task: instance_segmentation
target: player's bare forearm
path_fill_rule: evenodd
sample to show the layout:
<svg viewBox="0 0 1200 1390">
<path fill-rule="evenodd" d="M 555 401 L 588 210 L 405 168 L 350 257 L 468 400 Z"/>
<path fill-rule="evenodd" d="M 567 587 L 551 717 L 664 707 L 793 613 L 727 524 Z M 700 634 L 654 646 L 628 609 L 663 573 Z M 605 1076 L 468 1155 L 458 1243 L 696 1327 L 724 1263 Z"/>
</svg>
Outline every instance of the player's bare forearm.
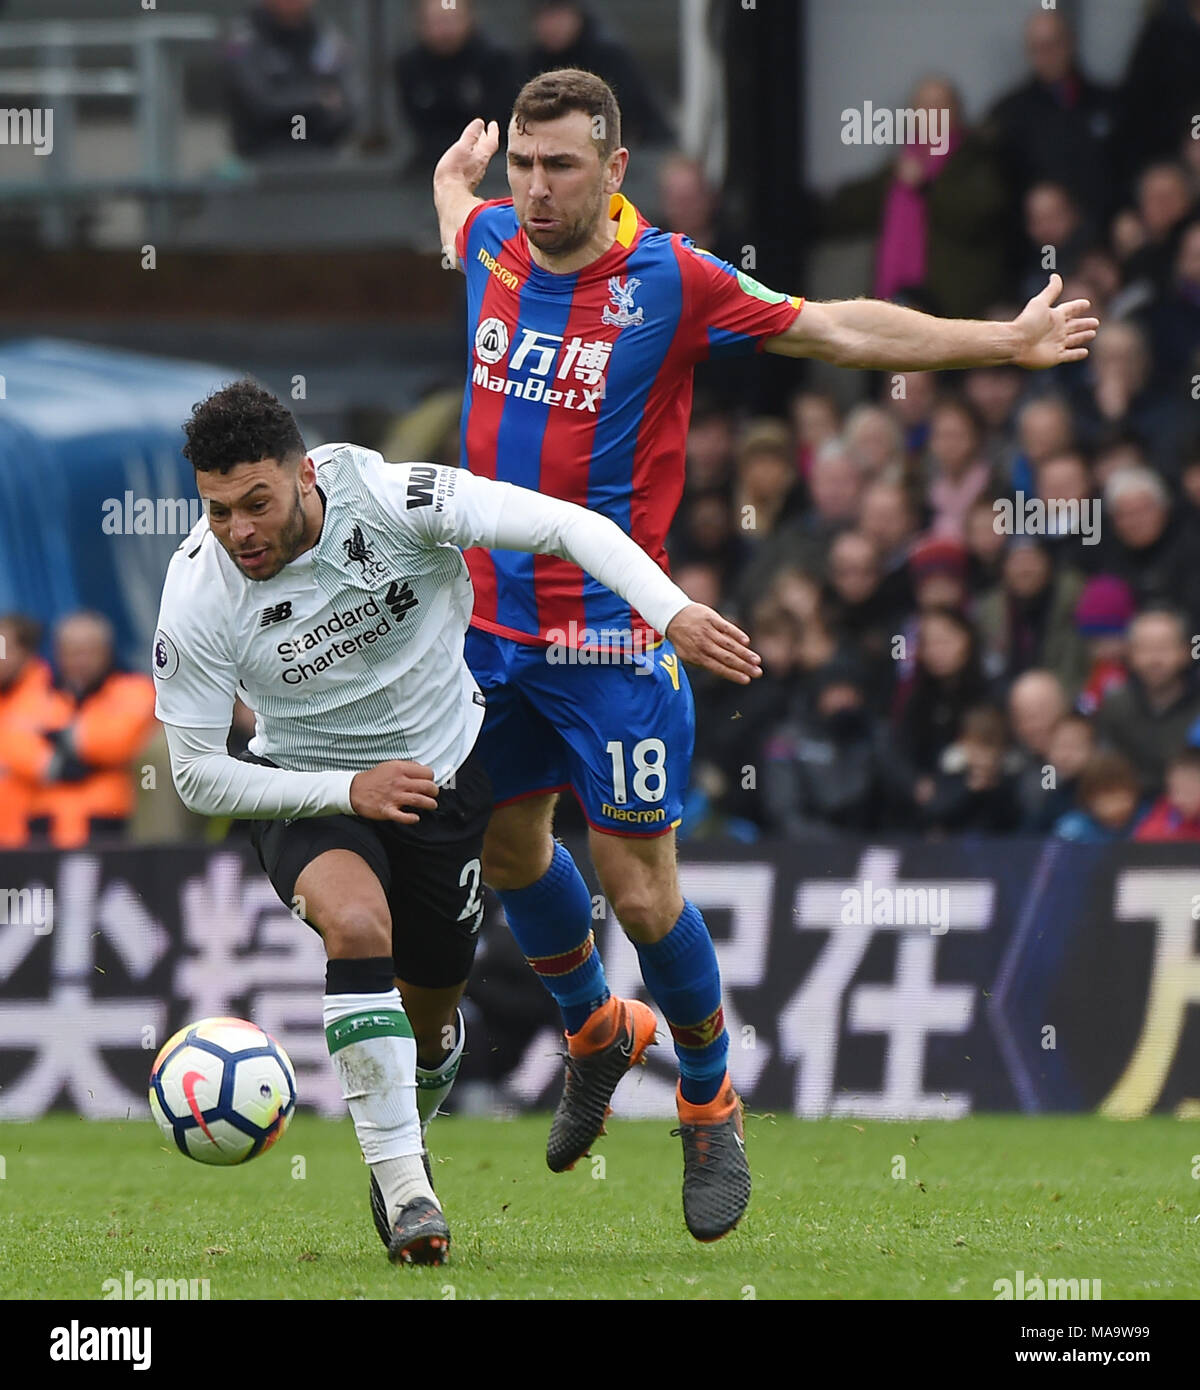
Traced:
<svg viewBox="0 0 1200 1390">
<path fill-rule="evenodd" d="M 1017 345 L 1012 324 L 971 320 L 946 320 L 885 301 L 865 299 L 824 304 L 806 303 L 799 319 L 809 316 L 809 326 L 821 330 L 803 338 L 789 334 L 768 341 L 767 349 L 794 356 L 814 356 L 838 366 L 882 370 L 919 370 L 994 365 L 1013 362 Z"/>
<path fill-rule="evenodd" d="M 783 355 L 818 358 L 843 367 L 898 371 L 950 369 L 1003 365 L 1040 369 L 1085 358 L 1099 322 L 1086 314 L 1090 302 L 1078 299 L 1058 306 L 1054 303 L 1063 286 L 1059 276 L 1052 275 L 1046 289 L 1032 299 L 1013 322 L 941 318 L 885 301 L 868 299 L 822 303 L 806 302 L 788 331 L 765 341 L 764 348 Z"/>
</svg>

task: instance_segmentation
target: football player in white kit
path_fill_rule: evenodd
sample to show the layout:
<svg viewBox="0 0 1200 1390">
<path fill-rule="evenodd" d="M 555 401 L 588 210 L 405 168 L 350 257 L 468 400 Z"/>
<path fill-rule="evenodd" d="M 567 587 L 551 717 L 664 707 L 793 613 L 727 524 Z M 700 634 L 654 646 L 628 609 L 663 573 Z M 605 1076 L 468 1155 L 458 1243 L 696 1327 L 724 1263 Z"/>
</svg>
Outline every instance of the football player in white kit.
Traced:
<svg viewBox="0 0 1200 1390">
<path fill-rule="evenodd" d="M 762 669 L 743 632 L 707 606 L 693 603 L 617 525 L 581 507 L 456 469 L 421 463 L 390 464 L 374 451 L 343 443 L 307 451 L 290 411 L 253 381 L 236 381 L 197 405 L 183 428 L 206 514 L 174 555 L 165 580 L 152 658 L 158 716 L 166 728 L 175 785 L 184 803 L 199 814 L 250 819 L 259 859 L 282 901 L 321 934 L 328 958 L 323 1013 L 328 1045 L 370 1174 L 372 1216 L 393 1263 L 442 1264 L 448 1255 L 449 1230 L 429 1177 L 424 1129 L 452 1086 L 465 1043 L 459 1002 L 475 949 L 482 912 L 480 853 L 492 799 L 489 781 L 473 752 L 485 701 L 462 656 L 474 596 L 460 549 L 476 545 L 556 555 L 593 574 L 671 639 L 681 658 L 744 684 Z M 228 755 L 227 738 L 236 696 L 254 710 L 256 729 L 246 760 Z"/>
</svg>

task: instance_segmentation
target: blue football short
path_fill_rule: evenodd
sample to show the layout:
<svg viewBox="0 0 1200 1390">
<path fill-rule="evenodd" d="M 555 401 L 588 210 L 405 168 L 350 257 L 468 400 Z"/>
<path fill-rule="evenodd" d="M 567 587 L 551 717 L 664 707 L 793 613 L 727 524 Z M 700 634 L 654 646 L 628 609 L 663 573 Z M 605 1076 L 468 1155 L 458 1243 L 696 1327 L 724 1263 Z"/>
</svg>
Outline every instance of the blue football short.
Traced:
<svg viewBox="0 0 1200 1390">
<path fill-rule="evenodd" d="M 686 673 L 669 641 L 603 662 L 600 654 L 526 644 L 473 628 L 467 634 L 464 656 L 488 703 L 476 749 L 491 779 L 496 806 L 538 794 L 573 789 L 588 823 L 597 830 L 620 835 L 653 837 L 665 833 L 680 823 L 694 741 L 694 701 Z"/>
</svg>

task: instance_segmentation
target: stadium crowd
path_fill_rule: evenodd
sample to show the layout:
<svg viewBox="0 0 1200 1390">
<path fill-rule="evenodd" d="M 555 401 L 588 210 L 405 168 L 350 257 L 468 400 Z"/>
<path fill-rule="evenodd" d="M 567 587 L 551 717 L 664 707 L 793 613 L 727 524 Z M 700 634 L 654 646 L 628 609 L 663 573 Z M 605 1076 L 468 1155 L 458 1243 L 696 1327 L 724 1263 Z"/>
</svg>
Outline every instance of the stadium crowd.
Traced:
<svg viewBox="0 0 1200 1390">
<path fill-rule="evenodd" d="M 820 237 L 874 236 L 874 277 L 862 290 L 942 314 L 1008 318 L 1058 270 L 1066 298 L 1088 298 L 1103 321 L 1088 361 L 1034 375 L 1009 367 L 860 378 L 868 393 L 850 408 L 802 375 L 786 416 L 746 417 L 737 392 L 746 364 L 706 363 L 698 370 L 683 499 L 667 544 L 674 577 L 691 596 L 741 621 L 764 660 L 764 678 L 740 688 L 695 671 L 697 752 L 682 835 L 827 836 L 858 832 L 1048 834 L 1083 840 L 1200 838 L 1200 204 L 1200 0 L 1165 0 L 1142 24 L 1120 84 L 1109 90 L 1081 71 L 1069 23 L 1056 11 L 1034 10 L 1024 30 L 1028 76 L 971 126 L 953 84 L 932 74 L 915 85 L 911 104 L 950 112 L 946 148 L 903 147 L 876 172 L 813 202 Z M 128 823 L 135 786 L 124 767 L 152 734 L 147 679 L 113 672 L 110 634 L 93 614 L 70 619 L 55 637 L 53 667 L 38 658 L 35 625 L 12 614 L 0 620 L 0 844 L 47 834 L 62 847 Z M 629 51 L 578 0 L 538 0 L 526 49 L 506 49 L 482 33 L 468 1 L 417 0 L 414 46 L 395 59 L 397 94 L 425 168 L 477 113 L 502 118 L 520 81 L 545 66 L 580 65 L 607 76 L 623 101 L 629 144 L 668 142 L 671 129 Z M 270 153 L 280 111 L 313 108 L 317 145 L 351 138 L 356 102 L 345 45 L 311 0 L 260 0 L 228 48 L 234 131 L 243 154 Z M 733 260 L 741 242 L 697 162 L 671 153 L 660 161 L 656 221 Z M 389 457 L 457 462 L 459 386 L 432 399 L 380 445 Z M 92 655 L 71 674 L 72 634 Z"/>
<path fill-rule="evenodd" d="M 823 235 L 876 234 L 874 284 L 866 290 L 941 314 L 1009 318 L 1059 270 L 1066 298 L 1088 298 L 1103 321 L 1088 361 L 1034 375 L 1002 367 L 875 378 L 873 395 L 845 412 L 827 391 L 798 389 L 786 418 L 739 419 L 735 403 L 698 393 L 691 427 L 686 493 L 668 545 L 675 577 L 691 595 L 739 618 L 764 658 L 765 677 L 746 691 L 695 675 L 698 751 L 687 831 L 817 836 L 884 831 L 1052 834 L 1077 840 L 1200 839 L 1200 567 L 1200 105 L 1200 2 L 1160 8 L 1139 33 L 1122 86 L 1108 91 L 1080 71 L 1068 22 L 1055 11 L 1034 12 L 1025 31 L 1029 78 L 968 130 L 953 85 L 933 75 L 917 84 L 912 105 L 951 112 L 946 152 L 905 147 L 879 171 L 822 199 L 816 218 Z M 719 390 L 718 373 L 697 377 Z"/>
</svg>

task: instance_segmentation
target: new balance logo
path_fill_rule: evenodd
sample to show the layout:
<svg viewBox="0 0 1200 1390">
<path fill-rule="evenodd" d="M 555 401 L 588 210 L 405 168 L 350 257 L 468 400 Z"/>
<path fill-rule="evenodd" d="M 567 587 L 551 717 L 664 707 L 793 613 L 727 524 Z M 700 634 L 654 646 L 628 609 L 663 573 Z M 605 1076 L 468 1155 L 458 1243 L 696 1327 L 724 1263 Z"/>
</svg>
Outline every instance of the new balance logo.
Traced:
<svg viewBox="0 0 1200 1390">
<path fill-rule="evenodd" d="M 394 616 L 398 620 L 402 619 L 410 609 L 416 606 L 419 602 L 407 581 L 398 581 L 392 580 L 385 596 L 384 601 Z"/>
<path fill-rule="evenodd" d="M 260 622 L 260 628 L 265 628 L 273 624 L 287 619 L 292 616 L 292 601 L 284 601 L 272 606 L 270 606 L 263 610 Z"/>
</svg>

